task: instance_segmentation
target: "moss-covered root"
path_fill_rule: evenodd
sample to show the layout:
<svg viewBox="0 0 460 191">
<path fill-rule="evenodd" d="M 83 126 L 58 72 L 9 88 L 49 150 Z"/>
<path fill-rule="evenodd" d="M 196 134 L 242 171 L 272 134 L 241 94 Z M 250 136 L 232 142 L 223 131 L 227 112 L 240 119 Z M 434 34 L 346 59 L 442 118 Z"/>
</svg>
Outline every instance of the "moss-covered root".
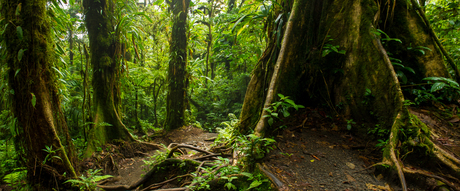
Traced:
<svg viewBox="0 0 460 191">
<path fill-rule="evenodd" d="M 454 185 L 450 182 L 443 178 L 431 174 L 421 170 L 414 170 L 410 168 L 406 168 L 398 158 L 396 154 L 396 148 L 400 140 L 399 138 L 400 130 L 406 128 L 412 128 L 409 126 L 418 125 L 418 126 L 422 125 L 421 129 L 423 130 L 424 124 L 420 124 L 416 122 L 417 120 L 415 116 L 408 116 L 410 115 L 407 111 L 407 109 L 403 109 L 402 112 L 399 112 L 392 126 L 388 144 L 385 150 L 383 158 L 383 162 L 374 165 L 374 166 L 381 165 L 386 165 L 393 166 L 396 170 L 400 179 L 403 190 L 407 190 L 407 187 L 404 175 L 406 173 L 426 176 L 429 177 L 434 178 L 442 182 L 456 190 L 460 189 Z M 428 152 L 433 154 L 438 160 L 456 172 L 460 174 L 460 160 L 455 157 L 432 142 L 428 137 L 429 134 L 428 129 L 425 129 L 426 133 L 418 135 L 423 142 L 412 146 L 417 146 L 424 147 Z"/>
<path fill-rule="evenodd" d="M 138 181 L 130 185 L 120 185 L 110 186 L 98 185 L 97 187 L 107 190 L 115 191 L 116 190 L 133 190 L 137 188 L 142 185 L 145 187 L 156 183 L 160 183 L 164 181 L 166 177 L 170 177 L 171 172 L 181 172 L 181 174 L 175 174 L 178 176 L 184 175 L 196 170 L 196 169 L 201 163 L 196 161 L 190 160 L 171 159 L 167 159 L 162 162 L 156 165 L 142 178 Z M 182 170 L 177 170 L 178 167 Z"/>
<path fill-rule="evenodd" d="M 398 132 L 400 128 L 405 126 L 404 120 L 405 118 L 402 113 L 403 112 L 399 112 L 391 128 L 391 131 L 388 144 L 385 150 L 383 160 L 384 163 L 390 164 L 396 168 L 403 190 L 403 191 L 407 191 L 407 186 L 402 168 L 402 164 L 397 157 L 395 152 L 397 143 L 399 142 L 398 136 Z"/>
<path fill-rule="evenodd" d="M 453 189 L 453 190 L 460 191 L 460 188 L 456 186 L 451 182 L 446 179 L 436 175 L 433 175 L 433 173 L 422 170 L 418 170 L 416 169 L 404 167 L 403 169 L 404 173 L 409 174 L 420 175 L 436 179 L 437 180 L 442 182 Z"/>
<path fill-rule="evenodd" d="M 434 143 L 430 143 L 433 145 L 433 154 L 442 162 L 456 172 L 458 173 L 456 174 L 460 174 L 460 160 L 455 157 L 435 144 Z M 431 142 L 431 140 L 428 141 Z"/>
</svg>

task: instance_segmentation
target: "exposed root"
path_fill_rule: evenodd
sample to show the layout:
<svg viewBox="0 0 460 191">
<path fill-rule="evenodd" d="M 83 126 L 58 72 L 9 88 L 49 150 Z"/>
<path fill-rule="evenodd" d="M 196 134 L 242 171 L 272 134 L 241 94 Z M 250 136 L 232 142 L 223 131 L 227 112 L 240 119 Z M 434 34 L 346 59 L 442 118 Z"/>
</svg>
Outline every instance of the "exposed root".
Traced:
<svg viewBox="0 0 460 191">
<path fill-rule="evenodd" d="M 269 168 L 264 168 L 265 164 L 260 165 L 262 164 L 257 163 L 256 165 L 257 169 L 267 177 L 269 178 L 273 185 L 274 185 L 278 188 L 276 189 L 280 191 L 290 190 L 274 175 L 267 169 Z"/>
<path fill-rule="evenodd" d="M 433 142 L 433 154 L 442 162 L 453 170 L 458 173 L 460 173 L 460 169 L 459 164 L 460 166 L 460 160 L 458 159 L 454 156 L 450 154 L 446 151 L 435 144 Z"/>
<path fill-rule="evenodd" d="M 405 167 L 403 169 L 404 173 L 414 174 L 419 175 L 430 177 L 438 180 L 441 181 L 453 189 L 457 191 L 460 191 L 460 188 L 455 185 L 451 182 L 439 176 L 435 175 L 434 174 L 427 171 Z"/>
<path fill-rule="evenodd" d="M 393 165 L 394 165 L 397 171 L 398 176 L 400 180 L 403 191 L 407 191 L 407 185 L 404 174 L 402 169 L 402 165 L 400 163 L 399 159 L 396 157 L 395 150 L 398 139 L 397 135 L 401 124 L 401 112 L 399 112 L 392 126 L 389 141 L 387 148 L 389 152 L 388 154 L 390 155 L 390 159 L 386 159 L 384 157 L 384 163 L 385 161 L 386 160 L 390 160 L 392 164 Z"/>
<path fill-rule="evenodd" d="M 171 149 L 168 155 L 167 154 L 167 158 L 171 158 L 174 152 L 179 148 L 186 148 L 194 150 L 211 155 L 216 154 L 211 152 L 192 146 L 193 145 L 179 144 L 177 145 L 172 148 Z"/>
<path fill-rule="evenodd" d="M 164 180 L 164 177 L 168 175 L 168 171 L 168 167 L 180 166 L 176 164 L 181 164 L 185 163 L 189 170 L 190 169 L 194 169 L 198 167 L 201 163 L 191 160 L 170 159 L 166 159 L 166 160 L 156 165 L 142 178 L 138 181 L 130 185 L 120 185 L 110 186 L 98 185 L 96 186 L 105 190 L 117 191 L 118 190 L 132 190 L 137 188 L 142 185 L 146 186 L 147 187 L 151 185 L 158 184 L 156 185 L 165 184 L 169 182 L 152 183 L 151 184 L 152 180 L 158 182 L 160 182 L 157 180 Z M 178 175 L 178 177 L 181 176 L 188 177 L 185 175 L 190 175 L 188 172 L 183 175 Z M 169 181 L 170 182 L 177 179 L 170 179 Z M 210 166 L 212 165 L 202 164 L 205 166 Z M 162 175 L 163 176 L 158 176 L 158 175 Z M 154 187 L 156 186 L 151 186 Z"/>
</svg>

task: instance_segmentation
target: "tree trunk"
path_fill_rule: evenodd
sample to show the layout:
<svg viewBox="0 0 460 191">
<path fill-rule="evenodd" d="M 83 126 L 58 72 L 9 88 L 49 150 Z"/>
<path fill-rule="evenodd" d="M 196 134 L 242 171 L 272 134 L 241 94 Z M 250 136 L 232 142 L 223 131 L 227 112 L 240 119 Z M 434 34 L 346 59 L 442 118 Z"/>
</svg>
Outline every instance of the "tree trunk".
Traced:
<svg viewBox="0 0 460 191">
<path fill-rule="evenodd" d="M 94 94 L 93 98 L 94 118 L 94 126 L 90 129 L 88 146 L 84 157 L 89 157 L 94 152 L 96 147 L 116 139 L 128 140 L 130 141 L 134 140 L 122 122 L 120 108 L 121 104 L 120 91 L 120 79 L 121 73 L 120 62 L 122 50 L 121 44 L 114 30 L 113 12 L 115 8 L 115 3 L 111 0 L 85 0 L 83 4 L 86 12 L 85 19 L 90 42 L 91 62 L 93 70 L 93 75 L 92 82 Z"/>
<path fill-rule="evenodd" d="M 2 5 L 2 15 L 8 22 L 3 38 L 6 47 L 6 62 L 9 68 L 8 76 L 9 84 L 11 89 L 12 107 L 14 114 L 17 119 L 17 126 L 19 134 L 17 144 L 23 148 L 17 151 L 22 153 L 26 163 L 28 179 L 30 184 L 37 190 L 50 190 L 57 185 L 61 185 L 66 178 L 61 175 L 67 172 L 67 177 L 76 178 L 78 173 L 74 168 L 76 161 L 76 153 L 70 137 L 61 107 L 57 88 L 55 85 L 57 81 L 53 71 L 54 55 L 50 24 L 46 8 L 47 0 L 35 0 L 9 1 L 3 0 Z M 50 146 L 55 153 L 46 153 L 44 149 Z M 60 160 L 52 156 L 59 156 Z"/>
<path fill-rule="evenodd" d="M 167 130 L 172 130 L 185 125 L 186 91 L 186 78 L 187 74 L 186 70 L 187 56 L 187 52 L 186 21 L 190 0 L 173 0 L 171 6 L 173 13 L 173 17 L 172 38 L 170 42 L 170 58 L 167 81 L 168 85 L 167 104 L 167 114 L 164 128 Z"/>
<path fill-rule="evenodd" d="M 439 50 L 429 34 L 423 21 L 405 1 L 390 1 L 396 4 L 394 11 L 387 5 L 379 5 L 372 0 L 302 0 L 282 1 L 278 3 L 285 8 L 272 11 L 271 18 L 277 18 L 285 10 L 278 23 L 285 23 L 282 41 L 278 41 L 273 31 L 278 27 L 272 23 L 267 27 L 268 35 L 271 39 L 268 46 L 255 69 L 247 90 L 240 121 L 240 131 L 245 132 L 253 128 L 256 135 L 263 136 L 270 129 L 266 118 L 261 116 L 269 115 L 264 108 L 269 108 L 271 104 L 277 101 L 276 94 L 283 94 L 308 107 L 316 107 L 323 103 L 328 105 L 332 110 L 348 119 L 377 123 L 391 130 L 389 142 L 384 154 L 384 161 L 388 161 L 395 166 L 401 181 L 405 188 L 404 170 L 399 161 L 396 149 L 401 128 L 417 128 L 421 133 L 418 138 L 427 142 L 421 144 L 434 145 L 429 139 L 429 131 L 425 131 L 423 125 L 414 127 L 416 117 L 410 115 L 407 108 L 403 103 L 404 99 L 397 76 L 386 51 L 392 52 L 394 57 L 401 59 L 404 64 L 412 63 L 419 77 L 438 76 L 449 77 Z M 398 38 L 404 43 L 392 43 L 388 51 L 384 49 L 380 41 L 379 28 L 393 38 Z M 429 47 L 432 51 L 425 54 L 416 54 L 410 51 L 409 45 Z M 387 10 L 394 21 L 385 23 Z M 453 162 L 452 169 L 457 170 L 458 164 Z M 437 152 L 437 148 L 433 146 L 429 152 Z M 366 128 L 358 128 L 357 131 L 367 132 Z M 342 105 L 343 109 L 337 111 L 336 105 Z M 422 78 L 411 78 L 415 82 L 419 82 Z M 441 161 L 443 156 L 436 155 Z M 290 18 L 286 17 L 290 11 Z"/>
</svg>

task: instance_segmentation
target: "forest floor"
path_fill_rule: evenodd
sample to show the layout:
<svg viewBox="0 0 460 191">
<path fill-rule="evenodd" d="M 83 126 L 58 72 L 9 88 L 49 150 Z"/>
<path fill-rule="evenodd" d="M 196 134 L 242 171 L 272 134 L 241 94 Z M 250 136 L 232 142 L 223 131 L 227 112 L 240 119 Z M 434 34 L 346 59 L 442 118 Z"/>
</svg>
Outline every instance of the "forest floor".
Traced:
<svg viewBox="0 0 460 191">
<path fill-rule="evenodd" d="M 369 134 L 353 132 L 353 128 L 357 129 L 364 124 L 352 124 L 352 131 L 346 129 L 348 124 L 345 120 L 334 119 L 319 109 L 312 109 L 308 108 L 295 113 L 288 118 L 274 124 L 274 128 L 282 126 L 282 130 L 277 130 L 269 133 L 276 141 L 276 146 L 260 163 L 286 185 L 288 189 L 293 191 L 302 190 L 324 191 L 329 190 L 349 191 L 354 190 L 370 190 L 377 191 L 381 190 L 394 191 L 401 190 L 399 179 L 395 173 L 368 167 L 381 161 L 382 147 L 376 147 L 377 141 L 372 141 Z M 104 185 L 129 185 L 139 180 L 150 170 L 150 166 L 145 164 L 145 161 L 152 160 L 158 152 L 144 147 L 140 152 L 116 146 L 103 147 L 101 152 L 118 149 L 125 150 L 124 156 L 110 155 L 110 160 L 104 160 L 103 154 L 96 160 L 85 161 L 81 164 L 89 168 L 107 168 L 105 173 L 115 175 L 113 179 Z M 429 126 L 440 137 L 436 138 L 437 144 L 458 156 L 460 152 L 460 133 L 458 133 L 460 119 L 455 113 L 447 120 L 430 109 L 414 109 L 410 112 L 418 116 L 420 120 Z M 171 143 L 188 144 L 208 151 L 212 143 L 211 139 L 217 137 L 217 133 L 209 133 L 195 127 L 187 126 L 156 137 L 150 142 L 167 146 Z M 406 177 L 409 190 L 436 190 L 435 181 L 429 178 L 419 177 Z M 445 167 L 433 165 L 428 169 L 437 172 L 443 172 Z M 180 155 L 180 159 L 193 158 L 192 154 Z M 413 163 L 414 157 L 403 158 L 404 163 L 409 160 Z M 166 185 L 161 188 L 170 188 L 178 185 Z M 9 189 L 0 187 L 0 191 Z M 111 168 L 110 164 L 117 164 Z M 451 112 L 448 108 L 444 110 Z"/>
<path fill-rule="evenodd" d="M 381 160 L 382 148 L 376 147 L 376 141 L 371 142 L 367 136 L 359 136 L 346 128 L 347 122 L 333 120 L 322 111 L 318 110 L 307 109 L 273 125 L 284 125 L 284 129 L 271 133 L 277 142 L 275 148 L 260 162 L 291 190 L 341 190 L 345 191 L 356 190 L 401 190 L 399 180 L 396 174 L 383 171 L 379 172 L 372 168 L 367 168 Z M 441 136 L 438 139 L 443 147 L 455 153 L 459 153 L 459 135 L 448 131 L 448 126 L 458 126 L 459 118 L 455 116 L 449 121 L 442 121 L 427 110 L 415 109 L 410 111 L 417 116 Z M 189 126 L 171 132 L 152 141 L 158 144 L 168 145 L 172 143 L 178 143 L 189 144 L 207 150 L 212 142 L 205 141 L 218 135 L 214 133 L 209 133 L 197 128 Z M 129 185 L 141 178 L 141 174 L 145 174 L 149 170 L 147 165 L 143 162 L 156 152 L 149 152 L 147 156 L 124 159 L 119 164 L 119 173 L 117 181 L 111 182 L 110 185 L 125 184 Z M 420 177 L 407 177 L 409 190 L 432 190 L 436 187 L 433 179 Z M 442 172 L 442 167 L 437 166 L 430 169 Z M 191 155 L 185 155 L 180 158 L 191 158 Z M 352 124 L 357 128 L 358 124 Z"/>
</svg>

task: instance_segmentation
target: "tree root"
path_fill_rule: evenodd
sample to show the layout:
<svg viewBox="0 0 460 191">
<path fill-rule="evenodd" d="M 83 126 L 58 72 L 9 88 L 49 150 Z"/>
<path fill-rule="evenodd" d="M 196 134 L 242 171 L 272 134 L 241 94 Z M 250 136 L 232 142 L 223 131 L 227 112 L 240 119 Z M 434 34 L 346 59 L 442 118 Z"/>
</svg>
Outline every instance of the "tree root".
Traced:
<svg viewBox="0 0 460 191">
<path fill-rule="evenodd" d="M 154 185 L 152 184 L 147 184 L 153 179 L 164 180 L 163 176 L 158 176 L 158 174 L 164 175 L 162 174 L 165 173 L 160 171 L 165 171 L 166 167 L 175 166 L 180 166 L 176 164 L 181 164 L 185 162 L 189 167 L 190 168 L 194 168 L 198 167 L 201 163 L 196 161 L 190 160 L 170 159 L 166 159 L 166 160 L 154 166 L 149 172 L 145 174 L 143 178 L 142 178 L 136 182 L 130 185 L 118 185 L 112 186 L 98 185 L 96 186 L 105 190 L 116 191 L 132 190 L 142 185 L 146 186 L 147 185 Z M 159 183 L 154 183 L 158 185 L 163 183 L 164 184 L 168 182 L 163 182 Z M 209 167 L 213 165 L 203 164 L 203 166 L 207 166 Z M 182 175 L 178 175 L 180 176 L 184 176 L 188 174 L 189 173 Z M 172 181 L 174 180 L 170 180 L 168 181 Z"/>
<path fill-rule="evenodd" d="M 444 183 L 450 187 L 455 190 L 460 191 L 460 188 L 455 185 L 451 182 L 446 179 L 427 171 L 422 170 L 418 170 L 411 168 L 403 166 L 396 156 L 395 152 L 396 148 L 396 143 L 398 142 L 397 135 L 399 127 L 402 123 L 400 114 L 399 113 L 392 128 L 388 145 L 387 146 L 389 153 L 390 158 L 384 158 L 383 162 L 374 164 L 370 167 L 381 165 L 386 165 L 393 166 L 396 168 L 403 190 L 406 191 L 407 189 L 407 185 L 404 176 L 405 173 L 426 176 L 440 181 Z M 425 140 L 424 143 L 434 146 L 431 151 L 438 160 L 449 167 L 456 172 L 460 172 L 459 166 L 460 164 L 460 160 L 443 149 L 438 146 L 430 140 Z"/>
<path fill-rule="evenodd" d="M 390 159 L 391 163 L 396 167 L 397 173 L 400 180 L 403 191 L 407 191 L 407 185 L 403 171 L 399 160 L 396 156 L 395 151 L 397 141 L 398 143 L 398 138 L 397 136 L 401 122 L 401 112 L 399 112 L 392 126 L 388 145 L 387 147 L 389 151 Z"/>
<path fill-rule="evenodd" d="M 257 169 L 267 177 L 269 178 L 269 179 L 272 183 L 274 185 L 278 188 L 276 189 L 280 191 L 285 191 L 290 190 L 274 175 L 267 169 L 269 168 L 264 168 L 265 164 L 261 164 L 257 163 L 256 165 Z"/>
<path fill-rule="evenodd" d="M 409 168 L 408 167 L 404 167 L 403 169 L 404 173 L 419 175 L 430 177 L 440 181 L 444 183 L 453 189 L 457 191 L 460 191 L 460 189 L 459 187 L 455 185 L 451 182 L 446 179 L 439 176 L 435 175 L 432 173 L 424 170 Z"/>
<path fill-rule="evenodd" d="M 177 145 L 172 148 L 171 149 L 168 155 L 167 154 L 167 158 L 171 158 L 174 152 L 179 148 L 186 148 L 194 150 L 211 155 L 216 154 L 211 152 L 192 146 L 193 145 L 179 144 Z"/>
</svg>

